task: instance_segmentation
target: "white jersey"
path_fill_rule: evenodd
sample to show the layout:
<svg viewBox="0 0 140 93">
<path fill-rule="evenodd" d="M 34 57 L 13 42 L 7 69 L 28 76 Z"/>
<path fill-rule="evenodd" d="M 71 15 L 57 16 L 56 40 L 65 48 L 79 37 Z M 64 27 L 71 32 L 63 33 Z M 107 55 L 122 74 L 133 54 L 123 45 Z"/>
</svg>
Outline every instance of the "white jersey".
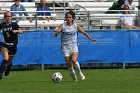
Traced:
<svg viewBox="0 0 140 93">
<path fill-rule="evenodd" d="M 61 39 L 62 43 L 62 44 L 66 44 L 77 43 L 77 23 L 72 24 L 74 25 L 69 26 L 68 27 L 66 23 L 63 24 L 62 37 L 62 41 Z"/>
<path fill-rule="evenodd" d="M 129 15 L 126 14 L 125 16 L 121 17 L 121 20 L 124 21 L 125 24 L 130 25 L 134 25 L 134 18 L 130 16 L 132 15 L 128 14 Z M 126 26 L 123 24 L 121 24 L 121 27 Z"/>
<path fill-rule="evenodd" d="M 65 57 L 69 56 L 74 52 L 78 52 L 77 37 L 77 25 L 75 22 L 73 25 L 69 26 L 66 25 L 66 23 L 63 24 L 62 37 L 62 41 L 61 39 L 62 43 L 62 50 Z"/>
</svg>

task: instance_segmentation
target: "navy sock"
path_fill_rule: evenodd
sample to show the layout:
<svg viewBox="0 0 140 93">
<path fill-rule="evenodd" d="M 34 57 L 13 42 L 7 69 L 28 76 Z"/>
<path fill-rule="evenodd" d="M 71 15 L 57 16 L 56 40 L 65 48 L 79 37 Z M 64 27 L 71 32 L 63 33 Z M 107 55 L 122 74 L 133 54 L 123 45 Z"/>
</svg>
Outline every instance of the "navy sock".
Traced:
<svg viewBox="0 0 140 93">
<path fill-rule="evenodd" d="M 7 68 L 7 62 L 8 64 L 7 60 L 2 59 L 4 60 L 1 62 L 0 71 L 2 74 Z"/>
<path fill-rule="evenodd" d="M 12 66 L 12 63 L 7 65 L 7 70 L 10 70 Z"/>
</svg>

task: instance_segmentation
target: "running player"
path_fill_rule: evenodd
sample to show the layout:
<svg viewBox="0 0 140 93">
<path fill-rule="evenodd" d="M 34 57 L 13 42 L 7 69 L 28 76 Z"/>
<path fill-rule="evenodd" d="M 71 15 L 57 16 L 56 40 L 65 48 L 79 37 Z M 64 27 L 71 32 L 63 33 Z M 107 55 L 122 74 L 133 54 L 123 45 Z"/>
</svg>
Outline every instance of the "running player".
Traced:
<svg viewBox="0 0 140 93">
<path fill-rule="evenodd" d="M 76 82 L 78 81 L 76 76 L 75 71 L 73 67 L 73 65 L 75 65 L 78 71 L 79 77 L 80 75 L 81 80 L 85 80 L 85 77 L 80 68 L 79 62 L 77 61 L 78 55 L 78 50 L 77 39 L 77 35 L 78 31 L 85 35 L 86 37 L 95 42 L 96 40 L 91 37 L 89 36 L 91 35 L 87 35 L 89 34 L 85 32 L 78 24 L 74 22 L 75 18 L 75 13 L 72 11 L 70 11 L 66 13 L 65 16 L 65 21 L 67 22 L 65 22 L 58 27 L 58 29 L 55 34 L 56 38 L 60 33 L 61 31 L 62 35 L 62 42 L 61 40 L 62 49 L 66 63 L 67 63 L 69 72 L 74 81 Z"/>
<path fill-rule="evenodd" d="M 10 11 L 6 11 L 4 14 L 4 17 L 5 21 L 0 24 L 0 30 L 2 30 L 3 38 L 4 36 L 4 41 L 2 42 L 0 42 L 0 51 L 2 55 L 3 59 L 0 66 L 0 78 L 1 80 L 4 72 L 5 77 L 6 76 L 8 76 L 12 65 L 12 61 L 14 57 L 15 53 L 16 55 L 18 40 L 18 33 L 23 33 L 23 32 L 20 28 L 18 24 L 16 22 L 12 22 L 12 15 Z"/>
</svg>

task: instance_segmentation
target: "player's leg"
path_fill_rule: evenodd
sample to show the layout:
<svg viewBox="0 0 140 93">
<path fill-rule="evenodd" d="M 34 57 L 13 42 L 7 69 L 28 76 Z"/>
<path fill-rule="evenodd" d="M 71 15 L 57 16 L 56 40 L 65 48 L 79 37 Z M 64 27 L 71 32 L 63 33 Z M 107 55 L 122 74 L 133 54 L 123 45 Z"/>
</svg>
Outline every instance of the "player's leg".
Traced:
<svg viewBox="0 0 140 93">
<path fill-rule="evenodd" d="M 5 71 L 5 74 L 3 75 L 8 76 L 9 75 L 12 65 L 12 61 L 17 51 L 17 46 L 15 45 L 11 45 L 8 47 L 9 53 L 9 58 L 7 68 Z"/>
<path fill-rule="evenodd" d="M 79 62 L 77 60 L 78 56 L 78 52 L 73 52 L 71 55 L 71 60 L 75 66 L 81 79 L 81 80 L 85 80 L 85 77 L 81 70 Z"/>
<path fill-rule="evenodd" d="M 3 72 L 6 70 L 8 61 L 9 59 L 8 51 L 6 47 L 5 49 L 4 46 L 1 50 L 1 51 L 3 58 L 2 63 L 1 61 L 0 72 L 0 79 L 2 79 Z"/>
<path fill-rule="evenodd" d="M 70 57 L 65 57 L 65 59 L 67 63 L 69 72 L 73 80 L 76 82 L 78 81 L 76 76 L 75 71 L 73 67 L 73 65 L 70 59 Z"/>
<path fill-rule="evenodd" d="M 73 69 L 73 65 L 70 59 L 70 45 L 62 45 L 62 49 L 66 63 L 67 63 L 69 72 L 72 78 L 76 83 L 77 81 L 77 79 L 74 68 Z"/>
<path fill-rule="evenodd" d="M 79 77 L 80 75 L 81 80 L 84 80 L 85 78 L 85 77 L 80 68 L 80 65 L 78 61 L 77 62 L 78 54 L 78 44 L 76 43 L 74 43 L 72 47 L 71 54 L 71 60 L 77 69 L 78 71 Z"/>
<path fill-rule="evenodd" d="M 4 75 L 7 76 L 8 76 L 11 70 L 12 65 L 12 61 L 14 57 L 14 54 L 13 56 L 9 56 L 9 58 L 7 68 L 5 71 Z"/>
</svg>

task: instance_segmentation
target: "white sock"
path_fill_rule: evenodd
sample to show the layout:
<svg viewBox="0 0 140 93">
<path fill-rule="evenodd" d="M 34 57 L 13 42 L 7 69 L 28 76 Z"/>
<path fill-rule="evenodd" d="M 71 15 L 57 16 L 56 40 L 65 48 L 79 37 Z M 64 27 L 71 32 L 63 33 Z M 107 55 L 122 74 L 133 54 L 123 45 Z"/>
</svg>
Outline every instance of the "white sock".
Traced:
<svg viewBox="0 0 140 93">
<path fill-rule="evenodd" d="M 77 76 L 76 78 L 75 70 L 72 68 L 74 67 L 68 69 L 70 74 L 74 81 L 77 81 Z"/>
<path fill-rule="evenodd" d="M 75 66 L 79 74 L 81 73 L 80 65 L 78 61 L 75 63 Z"/>
</svg>

